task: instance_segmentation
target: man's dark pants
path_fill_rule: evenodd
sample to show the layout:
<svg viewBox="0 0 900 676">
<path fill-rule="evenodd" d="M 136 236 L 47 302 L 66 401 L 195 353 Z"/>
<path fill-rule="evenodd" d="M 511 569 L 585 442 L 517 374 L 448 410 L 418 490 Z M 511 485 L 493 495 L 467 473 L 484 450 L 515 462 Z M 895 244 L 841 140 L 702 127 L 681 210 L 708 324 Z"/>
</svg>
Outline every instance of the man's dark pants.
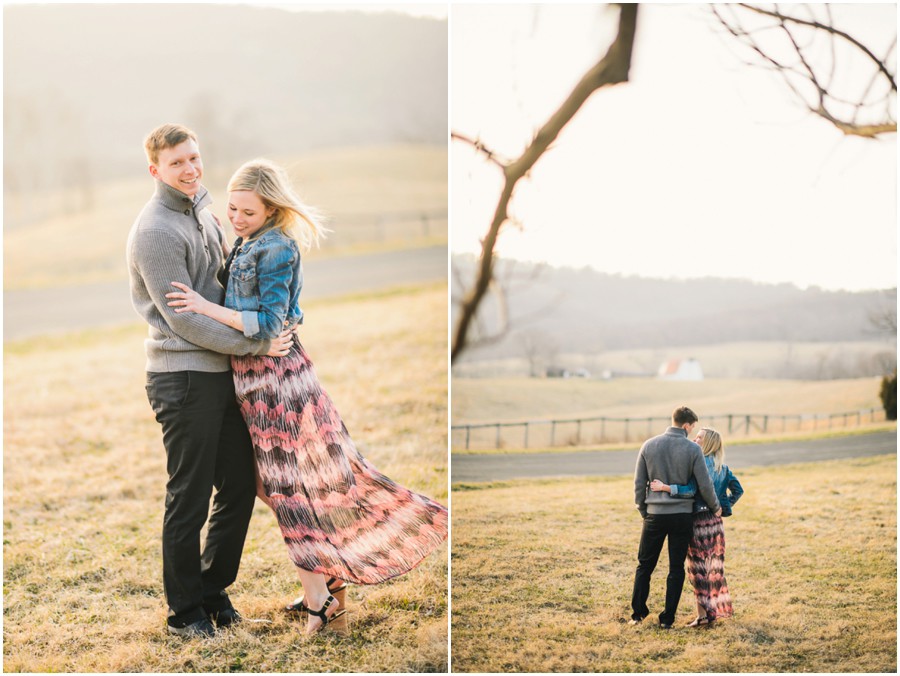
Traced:
<svg viewBox="0 0 900 676">
<path fill-rule="evenodd" d="M 164 588 L 169 609 L 169 625 L 184 626 L 232 606 L 224 589 L 235 581 L 255 498 L 255 478 L 251 438 L 236 403 L 231 372 L 210 373 L 194 371 L 147 374 L 147 394 L 157 420 L 162 426 L 168 473 L 162 543 Z M 208 530 L 201 552 L 201 531 L 208 518 Z M 210 513 L 210 498 L 214 486 L 216 491 Z"/>
<path fill-rule="evenodd" d="M 668 537 L 669 569 L 666 592 L 665 609 L 659 616 L 660 623 L 668 625 L 674 623 L 685 577 L 684 562 L 693 531 L 693 515 L 689 513 L 678 514 L 648 514 L 643 523 L 638 555 L 639 563 L 635 575 L 632 602 L 632 619 L 641 620 L 649 615 L 647 604 L 649 593 L 651 576 L 657 564 L 664 542 Z"/>
</svg>

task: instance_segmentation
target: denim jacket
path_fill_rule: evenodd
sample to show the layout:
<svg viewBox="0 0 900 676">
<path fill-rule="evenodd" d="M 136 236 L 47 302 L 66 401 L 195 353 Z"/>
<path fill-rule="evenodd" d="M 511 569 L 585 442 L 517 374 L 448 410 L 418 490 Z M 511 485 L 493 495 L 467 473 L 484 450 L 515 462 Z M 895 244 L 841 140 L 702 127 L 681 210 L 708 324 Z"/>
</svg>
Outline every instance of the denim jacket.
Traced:
<svg viewBox="0 0 900 676">
<path fill-rule="evenodd" d="M 715 488 L 722 510 L 722 517 L 732 516 L 732 507 L 744 493 L 743 488 L 728 466 L 724 464 L 718 473 L 715 469 L 713 457 L 707 456 L 704 459 Z M 702 497 L 697 494 L 696 480 L 692 477 L 686 485 L 671 485 L 672 498 L 694 499 L 694 512 L 707 511 L 708 507 Z"/>
<path fill-rule="evenodd" d="M 303 280 L 300 251 L 297 243 L 279 229 L 267 224 L 261 234 L 246 241 L 238 237 L 225 265 L 227 284 L 224 306 L 241 312 L 245 336 L 256 339 L 272 339 L 285 329 L 303 322 L 303 313 L 299 306 L 299 298 Z"/>
</svg>

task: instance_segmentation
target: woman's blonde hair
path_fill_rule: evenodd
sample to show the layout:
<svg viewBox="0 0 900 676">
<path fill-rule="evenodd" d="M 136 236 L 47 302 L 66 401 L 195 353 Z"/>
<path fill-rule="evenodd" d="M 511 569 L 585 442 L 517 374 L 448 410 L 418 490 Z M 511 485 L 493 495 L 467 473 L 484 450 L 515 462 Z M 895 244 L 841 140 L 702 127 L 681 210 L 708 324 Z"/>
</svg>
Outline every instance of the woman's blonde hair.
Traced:
<svg viewBox="0 0 900 676">
<path fill-rule="evenodd" d="M 265 159 L 255 159 L 244 164 L 235 172 L 228 184 L 227 191 L 252 191 L 259 197 L 266 207 L 275 209 L 272 219 L 275 226 L 294 239 L 306 250 L 317 244 L 327 231 L 322 222 L 323 218 L 319 212 L 304 203 L 297 195 L 292 187 L 290 177 L 283 168 Z"/>
<path fill-rule="evenodd" d="M 704 427 L 700 429 L 704 434 L 701 445 L 701 448 L 704 456 L 712 456 L 714 460 L 714 466 L 716 471 L 720 471 L 724 463 L 725 454 L 721 436 L 717 431 L 711 428 Z"/>
</svg>

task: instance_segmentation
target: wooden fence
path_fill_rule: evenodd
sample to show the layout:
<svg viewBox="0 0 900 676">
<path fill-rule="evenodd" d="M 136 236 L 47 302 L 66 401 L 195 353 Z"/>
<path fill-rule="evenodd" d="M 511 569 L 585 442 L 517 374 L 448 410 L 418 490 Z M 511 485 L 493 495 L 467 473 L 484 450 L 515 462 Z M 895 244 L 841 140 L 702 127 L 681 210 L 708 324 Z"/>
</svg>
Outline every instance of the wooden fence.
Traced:
<svg viewBox="0 0 900 676">
<path fill-rule="evenodd" d="M 538 420 L 516 422 L 451 425 L 452 449 L 544 448 L 549 447 L 593 445 L 608 443 L 637 443 L 662 432 L 671 422 L 669 417 L 591 417 L 587 418 Z M 881 407 L 841 413 L 784 415 L 766 414 L 726 414 L 703 416 L 702 425 L 715 428 L 727 437 L 815 431 L 855 427 L 886 420 L 884 411 Z"/>
<path fill-rule="evenodd" d="M 402 212 L 388 212 L 349 214 L 338 216 L 332 226 L 335 230 L 322 244 L 324 248 L 350 244 L 378 242 L 399 239 L 410 239 L 440 237 L 447 237 L 448 210 L 442 208 L 434 210 L 414 210 Z"/>
</svg>

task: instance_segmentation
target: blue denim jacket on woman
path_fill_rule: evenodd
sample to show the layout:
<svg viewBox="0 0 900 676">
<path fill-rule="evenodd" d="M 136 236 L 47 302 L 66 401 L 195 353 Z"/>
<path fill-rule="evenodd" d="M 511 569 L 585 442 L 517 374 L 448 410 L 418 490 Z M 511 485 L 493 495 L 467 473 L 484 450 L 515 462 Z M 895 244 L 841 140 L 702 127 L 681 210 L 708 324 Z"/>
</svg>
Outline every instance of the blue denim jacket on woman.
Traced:
<svg viewBox="0 0 900 676">
<path fill-rule="evenodd" d="M 716 493 L 722 509 L 722 517 L 732 516 L 732 507 L 743 494 L 743 487 L 727 465 L 723 465 L 719 471 L 715 471 L 714 458 L 705 455 L 704 459 L 711 478 L 715 487 Z M 671 485 L 672 497 L 689 499 L 694 498 L 693 512 L 708 511 L 708 507 L 701 496 L 697 495 L 697 487 L 695 479 L 692 477 L 687 485 Z"/>
<path fill-rule="evenodd" d="M 226 263 L 228 279 L 224 306 L 241 312 L 245 336 L 256 339 L 273 339 L 285 329 L 303 323 L 303 313 L 299 306 L 299 298 L 303 280 L 300 251 L 296 241 L 278 229 L 267 224 L 259 235 L 246 241 L 239 237 Z"/>
</svg>

